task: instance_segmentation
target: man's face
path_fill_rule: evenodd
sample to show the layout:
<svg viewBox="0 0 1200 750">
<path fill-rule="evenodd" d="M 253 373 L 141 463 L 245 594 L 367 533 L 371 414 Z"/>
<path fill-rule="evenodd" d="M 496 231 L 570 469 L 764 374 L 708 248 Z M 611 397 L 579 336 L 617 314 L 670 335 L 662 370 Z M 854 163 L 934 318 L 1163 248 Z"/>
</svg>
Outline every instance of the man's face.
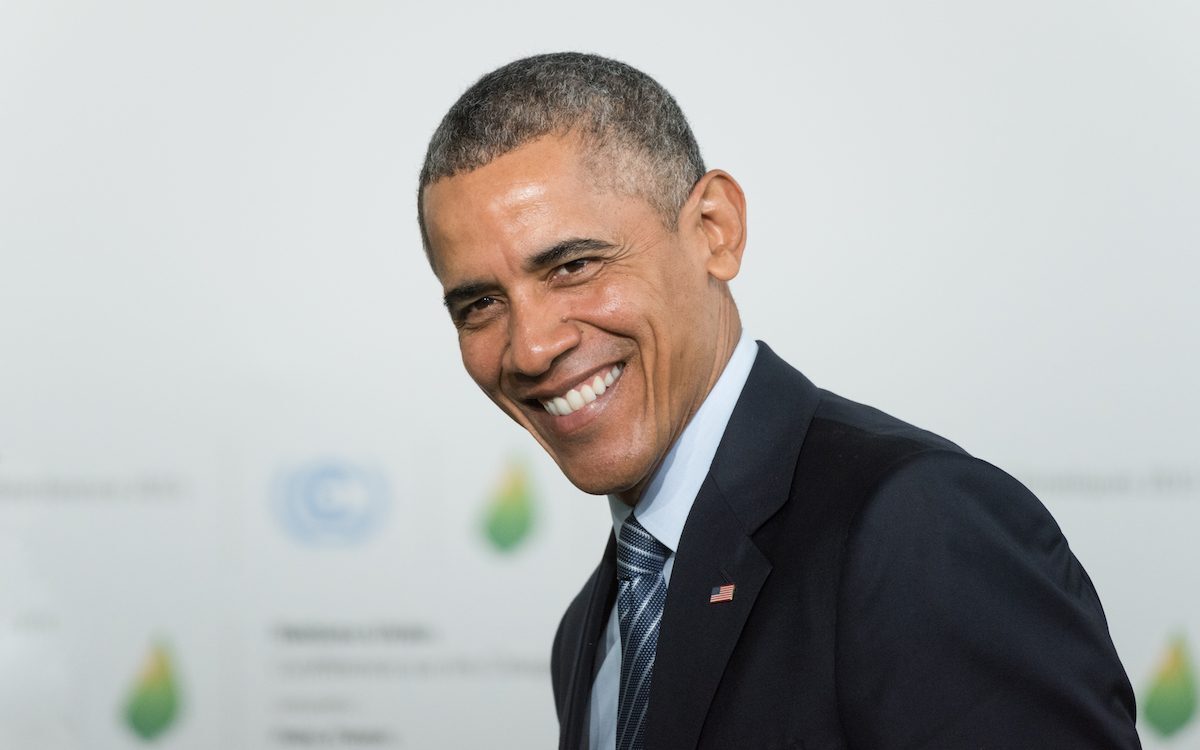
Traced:
<svg viewBox="0 0 1200 750">
<path fill-rule="evenodd" d="M 600 187 L 613 182 L 590 167 L 574 138 L 546 136 L 498 158 L 475 171 L 440 180 L 425 188 L 424 214 L 436 274 L 442 284 L 467 371 L 490 398 L 537 439 L 576 486 L 596 494 L 615 492 L 633 501 L 706 395 L 725 363 L 717 352 L 731 346 L 727 333 L 732 304 L 724 285 L 706 270 L 710 250 L 700 222 L 669 231 L 654 208 L 643 199 Z"/>
</svg>

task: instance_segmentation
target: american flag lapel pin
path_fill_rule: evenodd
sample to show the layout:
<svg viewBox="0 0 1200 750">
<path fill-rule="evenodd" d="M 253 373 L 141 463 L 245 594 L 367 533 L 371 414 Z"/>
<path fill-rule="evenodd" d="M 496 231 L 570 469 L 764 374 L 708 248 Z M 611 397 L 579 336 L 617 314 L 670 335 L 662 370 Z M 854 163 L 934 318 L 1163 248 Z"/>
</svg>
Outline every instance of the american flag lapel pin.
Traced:
<svg viewBox="0 0 1200 750">
<path fill-rule="evenodd" d="M 734 596 L 735 584 L 731 583 L 719 586 L 712 589 L 710 596 L 710 603 L 714 603 L 728 601 L 732 601 Z"/>
</svg>

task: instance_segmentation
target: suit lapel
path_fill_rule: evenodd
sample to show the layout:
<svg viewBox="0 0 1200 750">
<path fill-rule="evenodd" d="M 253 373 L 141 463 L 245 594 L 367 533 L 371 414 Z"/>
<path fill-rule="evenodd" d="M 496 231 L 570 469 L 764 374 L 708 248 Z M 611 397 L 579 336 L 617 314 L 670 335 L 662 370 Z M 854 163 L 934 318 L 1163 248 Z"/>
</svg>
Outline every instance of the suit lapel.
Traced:
<svg viewBox="0 0 1200 750">
<path fill-rule="evenodd" d="M 660 632 L 646 728 L 646 747 L 694 748 L 698 742 L 710 704 L 756 599 L 773 568 L 751 536 L 788 501 L 800 448 L 819 399 L 818 389 L 761 343 L 758 356 L 725 432 L 712 465 L 685 524 L 671 576 Z M 733 601 L 710 603 L 712 588 L 734 583 Z"/>
<path fill-rule="evenodd" d="M 668 590 L 657 650 L 646 731 L 646 747 L 692 748 L 697 742 L 709 706 L 727 662 L 771 566 L 742 529 L 710 477 L 702 487 L 682 535 Z M 709 603 L 712 588 L 731 583 L 735 585 L 733 601 Z"/>
<path fill-rule="evenodd" d="M 603 631 L 615 598 L 616 587 L 615 538 L 610 534 L 609 542 L 601 561 L 593 576 L 582 628 L 575 652 L 568 693 L 566 724 L 562 737 L 564 750 L 576 750 L 587 747 L 586 732 L 597 647 L 602 639 Z"/>
</svg>

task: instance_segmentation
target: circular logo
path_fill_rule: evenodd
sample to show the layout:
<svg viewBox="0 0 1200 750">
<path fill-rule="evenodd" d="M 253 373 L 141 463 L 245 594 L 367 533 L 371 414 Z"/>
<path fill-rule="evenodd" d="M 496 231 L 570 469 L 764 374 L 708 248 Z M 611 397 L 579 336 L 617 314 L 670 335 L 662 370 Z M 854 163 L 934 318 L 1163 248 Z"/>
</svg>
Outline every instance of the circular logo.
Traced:
<svg viewBox="0 0 1200 750">
<path fill-rule="evenodd" d="M 390 502 L 387 484 L 378 472 L 345 462 L 328 460 L 311 463 L 287 473 L 282 479 L 278 490 L 277 511 L 283 526 L 293 537 L 305 543 L 327 545 L 343 545 L 361 542 L 381 526 Z"/>
</svg>

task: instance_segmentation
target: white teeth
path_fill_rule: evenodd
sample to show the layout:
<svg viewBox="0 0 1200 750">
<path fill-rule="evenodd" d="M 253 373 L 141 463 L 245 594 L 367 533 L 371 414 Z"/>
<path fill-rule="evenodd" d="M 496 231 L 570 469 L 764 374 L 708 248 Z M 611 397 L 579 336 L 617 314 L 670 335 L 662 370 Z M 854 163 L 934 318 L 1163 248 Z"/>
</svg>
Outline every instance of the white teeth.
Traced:
<svg viewBox="0 0 1200 750">
<path fill-rule="evenodd" d="M 566 399 L 571 407 L 572 411 L 582 408 L 585 403 L 581 394 L 576 390 L 572 389 L 566 393 Z"/>
<path fill-rule="evenodd" d="M 566 416 L 594 401 L 610 387 L 620 375 L 622 371 L 622 365 L 615 365 L 607 372 L 601 375 L 596 375 L 591 382 L 582 385 L 568 391 L 564 395 L 550 399 L 541 402 L 546 411 L 554 416 Z"/>
</svg>

